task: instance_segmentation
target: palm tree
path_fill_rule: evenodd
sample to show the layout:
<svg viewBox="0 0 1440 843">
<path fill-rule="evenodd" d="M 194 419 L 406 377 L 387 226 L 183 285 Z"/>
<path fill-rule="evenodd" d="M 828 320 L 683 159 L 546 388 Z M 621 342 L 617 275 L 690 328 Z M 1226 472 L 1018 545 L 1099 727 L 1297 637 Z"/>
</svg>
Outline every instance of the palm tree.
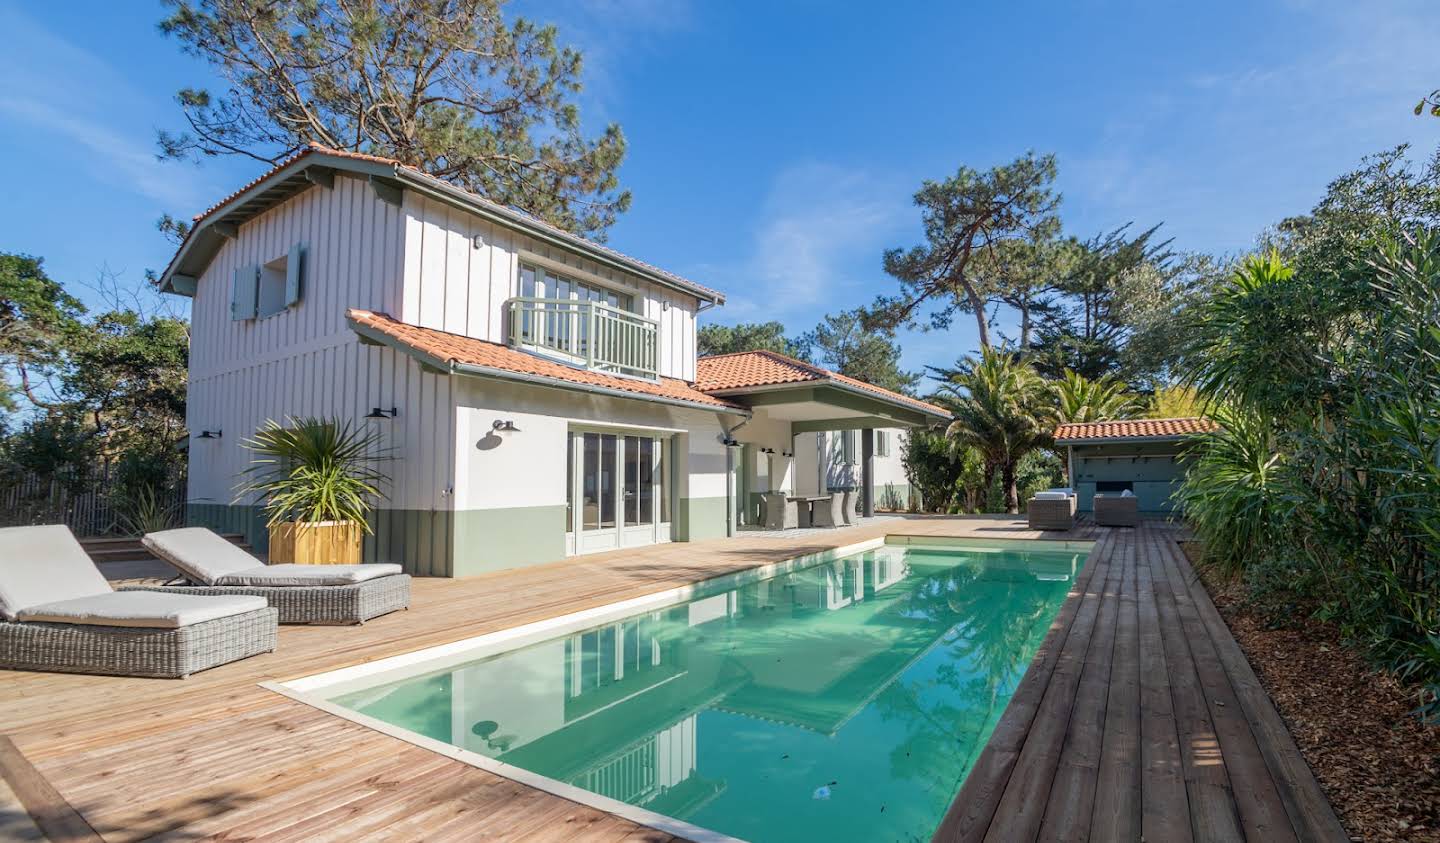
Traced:
<svg viewBox="0 0 1440 843">
<path fill-rule="evenodd" d="M 1049 388 L 1034 369 L 1015 354 L 986 349 L 978 360 L 966 359 L 940 388 L 937 398 L 955 417 L 946 433 L 963 444 L 976 448 L 985 459 L 986 489 L 998 471 L 1002 479 L 1006 511 L 1013 514 L 1020 512 L 1015 468 L 1024 454 L 1047 443 L 1052 436 L 1055 416 Z"/>
<path fill-rule="evenodd" d="M 1054 397 L 1057 424 L 1106 421 L 1129 418 L 1143 410 L 1143 402 L 1127 389 L 1125 384 L 1108 375 L 1093 380 L 1067 368 L 1061 379 L 1053 382 L 1052 388 Z M 1065 477 L 1069 477 L 1068 450 L 1063 450 L 1059 453 Z"/>
<path fill-rule="evenodd" d="M 1141 402 L 1127 388 L 1125 384 L 1110 376 L 1106 376 L 1096 379 L 1089 379 L 1067 368 L 1061 379 L 1054 382 L 1053 386 L 1056 404 L 1057 423 L 1081 423 L 1122 419 L 1127 418 L 1141 409 Z"/>
</svg>

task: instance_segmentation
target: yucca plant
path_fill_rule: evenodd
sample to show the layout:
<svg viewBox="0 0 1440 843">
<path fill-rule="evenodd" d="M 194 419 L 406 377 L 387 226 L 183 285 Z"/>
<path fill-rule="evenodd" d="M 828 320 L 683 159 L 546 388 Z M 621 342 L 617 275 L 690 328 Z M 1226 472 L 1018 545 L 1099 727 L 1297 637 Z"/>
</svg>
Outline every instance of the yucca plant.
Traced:
<svg viewBox="0 0 1440 843">
<path fill-rule="evenodd" d="M 1197 536 L 1203 541 L 1206 563 L 1233 577 L 1248 565 L 1255 563 L 1270 546 L 1280 519 L 1280 495 L 1276 482 L 1281 463 L 1270 422 L 1256 413 L 1219 408 L 1215 414 L 1221 428 L 1198 439 L 1192 446 L 1196 457 L 1176 495 Z"/>
<path fill-rule="evenodd" d="M 182 519 L 177 505 L 165 502 L 152 486 L 145 486 L 140 489 L 121 511 L 118 515 L 119 526 L 127 535 L 140 536 L 169 529 L 180 525 Z"/>
<path fill-rule="evenodd" d="M 258 495 L 272 528 L 285 522 L 357 522 L 370 532 L 367 517 L 387 477 L 372 465 L 380 456 L 378 433 L 335 419 L 308 418 L 288 419 L 284 425 L 268 420 L 254 436 L 241 443 L 255 455 L 237 490 L 237 502 L 251 495 Z"/>
</svg>

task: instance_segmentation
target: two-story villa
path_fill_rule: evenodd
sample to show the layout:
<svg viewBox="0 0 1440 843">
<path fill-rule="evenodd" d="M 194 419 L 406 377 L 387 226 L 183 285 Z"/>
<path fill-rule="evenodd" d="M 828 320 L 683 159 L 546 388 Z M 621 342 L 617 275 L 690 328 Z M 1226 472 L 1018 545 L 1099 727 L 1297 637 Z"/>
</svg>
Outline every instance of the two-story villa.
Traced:
<svg viewBox="0 0 1440 843">
<path fill-rule="evenodd" d="M 696 316 L 724 301 L 722 293 L 570 234 L 391 160 L 311 146 L 204 212 L 162 276 L 162 290 L 193 298 L 189 414 L 190 442 L 188 522 L 242 532 L 263 548 L 263 518 L 252 500 L 235 500 L 236 481 L 251 458 L 241 443 L 266 421 L 305 416 L 344 417 L 377 427 L 387 445 L 383 470 L 391 479 L 366 542 L 366 558 L 399 561 L 416 574 L 460 576 L 610 549 L 728 535 L 749 516 L 751 493 L 812 485 L 796 475 L 797 438 L 825 431 L 856 431 L 860 486 L 874 490 L 875 429 L 896 430 L 940 421 L 945 413 L 932 405 L 767 352 L 696 359 Z"/>
</svg>

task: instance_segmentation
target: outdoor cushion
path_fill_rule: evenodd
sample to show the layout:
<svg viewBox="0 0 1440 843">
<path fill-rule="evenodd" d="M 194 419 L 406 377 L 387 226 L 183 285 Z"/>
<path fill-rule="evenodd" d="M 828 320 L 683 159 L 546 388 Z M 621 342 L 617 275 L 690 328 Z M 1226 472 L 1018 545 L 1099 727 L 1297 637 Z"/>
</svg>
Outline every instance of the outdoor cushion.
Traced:
<svg viewBox="0 0 1440 843">
<path fill-rule="evenodd" d="M 268 604 L 262 596 L 200 596 L 137 590 L 105 593 L 29 606 L 18 613 L 18 621 L 152 628 L 177 628 L 266 608 Z"/>
<path fill-rule="evenodd" d="M 68 528 L 62 524 L 0 528 L 0 613 L 6 620 L 15 620 L 21 610 L 40 604 L 111 593 L 112 588 Z"/>
<path fill-rule="evenodd" d="M 1043 491 L 1035 493 L 1033 497 L 1038 500 L 1065 500 L 1069 498 L 1069 495 L 1063 492 L 1053 491 Z"/>
<path fill-rule="evenodd" d="M 310 586 L 337 586 L 350 585 L 382 577 L 401 574 L 403 570 L 400 565 L 392 563 L 370 563 L 372 564 L 329 565 L 276 564 L 256 567 L 246 571 L 224 575 L 214 584 L 224 586 L 262 586 L 287 587 Z"/>
<path fill-rule="evenodd" d="M 224 575 L 247 572 L 263 565 L 256 558 L 207 528 L 191 527 L 147 533 L 141 543 L 154 554 L 175 567 L 192 580 L 207 585 L 215 585 Z"/>
</svg>

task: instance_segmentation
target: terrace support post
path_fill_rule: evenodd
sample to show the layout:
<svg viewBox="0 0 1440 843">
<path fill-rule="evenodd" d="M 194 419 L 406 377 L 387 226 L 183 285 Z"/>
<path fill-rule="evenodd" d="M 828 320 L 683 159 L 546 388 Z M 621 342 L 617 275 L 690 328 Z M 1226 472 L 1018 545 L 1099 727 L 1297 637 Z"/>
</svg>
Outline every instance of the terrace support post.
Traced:
<svg viewBox="0 0 1440 843">
<path fill-rule="evenodd" d="M 869 518 L 875 516 L 874 483 L 874 429 L 866 428 L 861 430 L 861 465 L 863 510 L 861 516 Z"/>
</svg>

